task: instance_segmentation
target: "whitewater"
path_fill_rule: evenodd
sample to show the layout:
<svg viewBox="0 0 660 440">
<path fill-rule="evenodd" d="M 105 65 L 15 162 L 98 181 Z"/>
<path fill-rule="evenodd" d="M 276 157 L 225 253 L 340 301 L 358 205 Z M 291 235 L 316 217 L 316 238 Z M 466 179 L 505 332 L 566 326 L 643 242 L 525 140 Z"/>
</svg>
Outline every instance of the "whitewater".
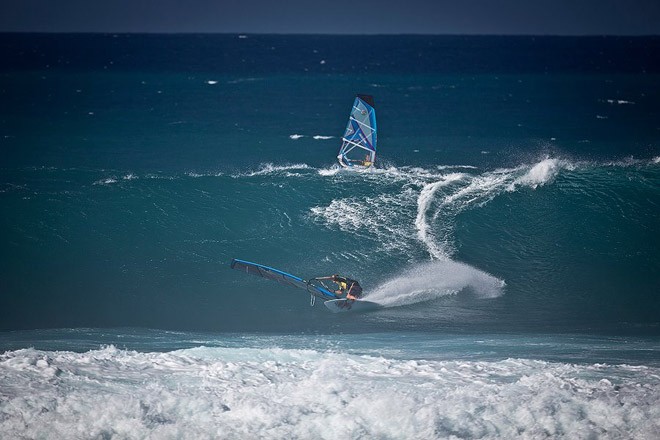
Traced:
<svg viewBox="0 0 660 440">
<path fill-rule="evenodd" d="M 658 367 L 602 364 L 580 364 L 513 358 L 494 361 L 476 360 L 431 360 L 351 353 L 338 348 L 322 350 L 272 347 L 199 347 L 160 353 L 118 349 L 112 346 L 80 353 L 23 349 L 0 355 L 2 398 L 0 429 L 8 438 L 246 438 L 437 438 L 655 438 L 659 429 L 660 371 Z M 277 343 L 267 338 L 253 338 L 261 343 Z"/>
</svg>

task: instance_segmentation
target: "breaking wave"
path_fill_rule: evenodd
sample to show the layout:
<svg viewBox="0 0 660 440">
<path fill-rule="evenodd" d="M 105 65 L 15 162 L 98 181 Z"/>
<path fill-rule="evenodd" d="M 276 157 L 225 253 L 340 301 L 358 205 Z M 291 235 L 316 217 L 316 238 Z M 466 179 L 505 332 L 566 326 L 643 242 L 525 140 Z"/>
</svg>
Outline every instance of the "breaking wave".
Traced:
<svg viewBox="0 0 660 440">
<path fill-rule="evenodd" d="M 51 352 L 28 349 L 5 352 L 0 357 L 0 430 L 6 438 L 245 438 L 381 438 L 546 438 L 551 437 L 654 438 L 659 430 L 660 371 L 656 367 L 600 364 L 575 364 L 511 358 L 497 361 L 404 359 L 305 349 L 260 348 L 196 348 L 160 353 L 143 353 L 110 347 L 79 353 L 65 351 Z"/>
<path fill-rule="evenodd" d="M 351 196 L 333 199 L 327 206 L 315 206 L 310 209 L 311 218 L 330 227 L 337 227 L 345 232 L 360 234 L 373 233 L 378 235 L 386 248 L 408 249 L 411 244 L 410 238 L 415 237 L 424 245 L 428 254 L 432 259 L 447 260 L 455 253 L 453 235 L 456 216 L 463 211 L 483 206 L 499 195 L 525 188 L 534 189 L 551 184 L 563 170 L 573 170 L 583 165 L 556 158 L 546 157 L 536 163 L 511 168 L 480 172 L 475 167 L 467 166 L 436 167 L 432 169 L 413 167 L 396 167 L 378 168 L 359 174 L 360 182 L 366 181 L 376 193 L 363 196 Z M 338 166 L 318 170 L 319 176 L 347 180 L 354 179 L 355 173 L 346 172 Z M 393 191 L 395 185 L 400 189 Z"/>
</svg>

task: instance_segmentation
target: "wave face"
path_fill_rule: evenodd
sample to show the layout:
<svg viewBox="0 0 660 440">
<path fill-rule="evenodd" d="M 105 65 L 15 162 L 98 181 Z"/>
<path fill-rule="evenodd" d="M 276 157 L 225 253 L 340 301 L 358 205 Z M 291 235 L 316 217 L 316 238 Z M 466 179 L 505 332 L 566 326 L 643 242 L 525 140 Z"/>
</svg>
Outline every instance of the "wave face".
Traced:
<svg viewBox="0 0 660 440">
<path fill-rule="evenodd" d="M 251 170 L 224 172 L 149 173 L 47 168 L 25 169 L 19 172 L 26 185 L 5 185 L 3 196 L 9 208 L 4 231 L 10 254 L 18 255 L 8 265 L 15 290 L 26 294 L 10 298 L 3 321 L 8 328 L 24 326 L 74 326 L 119 325 L 242 331 L 308 330 L 323 321 L 326 329 L 382 330 L 388 328 L 436 328 L 472 326 L 497 329 L 514 328 L 653 328 L 658 305 L 654 298 L 658 281 L 658 249 L 654 244 L 660 171 L 655 160 L 600 163 L 546 157 L 510 168 L 432 167 L 389 166 L 364 173 L 300 164 L 281 165 L 263 164 Z M 345 323 L 307 306 L 306 294 L 228 270 L 228 263 L 234 256 L 277 267 L 307 278 L 338 272 L 360 279 L 369 299 L 385 307 L 380 311 Z M 282 318 L 293 311 L 300 319 L 294 322 Z M 33 267 L 44 268 L 35 278 L 28 275 Z"/>
<path fill-rule="evenodd" d="M 401 330 L 554 331 L 656 332 L 660 329 L 658 223 L 658 117 L 660 106 L 654 39 L 607 38 L 603 39 L 402 37 L 396 46 L 392 37 L 201 36 L 90 36 L 2 35 L 6 55 L 0 78 L 0 205 L 0 330 L 64 327 L 140 327 L 215 331 L 316 332 Z M 306 294 L 229 270 L 229 261 L 236 257 L 272 266 L 306 278 L 340 272 L 360 280 L 369 296 L 384 306 L 379 311 L 352 318 L 332 317 L 318 305 L 310 309 Z M 378 114 L 379 152 L 376 169 L 363 173 L 346 172 L 333 164 L 354 93 L 374 94 Z M 366 49 L 370 61 L 358 66 L 342 51 L 348 41 Z M 621 54 L 636 54 L 635 62 L 623 62 Z M 90 54 L 90 43 L 103 50 Z M 168 54 L 177 53 L 175 69 Z"/>
</svg>

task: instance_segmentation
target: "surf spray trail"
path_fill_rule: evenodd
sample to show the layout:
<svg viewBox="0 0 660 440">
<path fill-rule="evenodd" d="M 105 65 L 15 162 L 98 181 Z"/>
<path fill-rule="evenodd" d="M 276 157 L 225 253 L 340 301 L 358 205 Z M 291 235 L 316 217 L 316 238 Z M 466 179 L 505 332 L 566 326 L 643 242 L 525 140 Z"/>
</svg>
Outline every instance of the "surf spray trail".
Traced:
<svg viewBox="0 0 660 440">
<path fill-rule="evenodd" d="M 478 298 L 495 298 L 504 294 L 505 282 L 487 273 L 466 264 L 449 260 L 424 263 L 412 268 L 378 286 L 368 297 L 369 300 L 380 304 L 386 307 L 395 307 L 429 301 L 463 292 L 471 294 Z"/>
</svg>

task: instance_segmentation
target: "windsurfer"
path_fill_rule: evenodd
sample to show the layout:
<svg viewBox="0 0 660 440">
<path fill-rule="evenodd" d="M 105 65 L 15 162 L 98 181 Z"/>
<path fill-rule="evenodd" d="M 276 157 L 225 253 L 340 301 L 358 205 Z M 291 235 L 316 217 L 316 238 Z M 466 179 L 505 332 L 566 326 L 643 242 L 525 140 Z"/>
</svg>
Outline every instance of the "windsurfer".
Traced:
<svg viewBox="0 0 660 440">
<path fill-rule="evenodd" d="M 362 162 L 362 166 L 366 167 L 370 167 L 372 164 L 371 160 L 371 156 L 370 154 L 366 154 L 365 158 Z"/>
<path fill-rule="evenodd" d="M 376 156 L 376 143 L 377 137 L 376 116 L 373 97 L 369 95 L 357 95 L 354 102 L 344 134 L 342 137 L 342 143 L 337 157 L 339 162 L 342 167 L 350 168 L 355 166 L 368 168 L 373 166 Z M 367 154 L 363 156 L 366 151 Z"/>
<path fill-rule="evenodd" d="M 316 278 L 319 280 L 330 280 L 334 282 L 338 287 L 335 291 L 336 295 L 344 296 L 345 294 L 346 299 L 355 300 L 359 298 L 362 294 L 362 288 L 358 281 L 348 278 L 339 276 L 338 274 L 334 274 L 334 275 L 326 277 Z"/>
</svg>

